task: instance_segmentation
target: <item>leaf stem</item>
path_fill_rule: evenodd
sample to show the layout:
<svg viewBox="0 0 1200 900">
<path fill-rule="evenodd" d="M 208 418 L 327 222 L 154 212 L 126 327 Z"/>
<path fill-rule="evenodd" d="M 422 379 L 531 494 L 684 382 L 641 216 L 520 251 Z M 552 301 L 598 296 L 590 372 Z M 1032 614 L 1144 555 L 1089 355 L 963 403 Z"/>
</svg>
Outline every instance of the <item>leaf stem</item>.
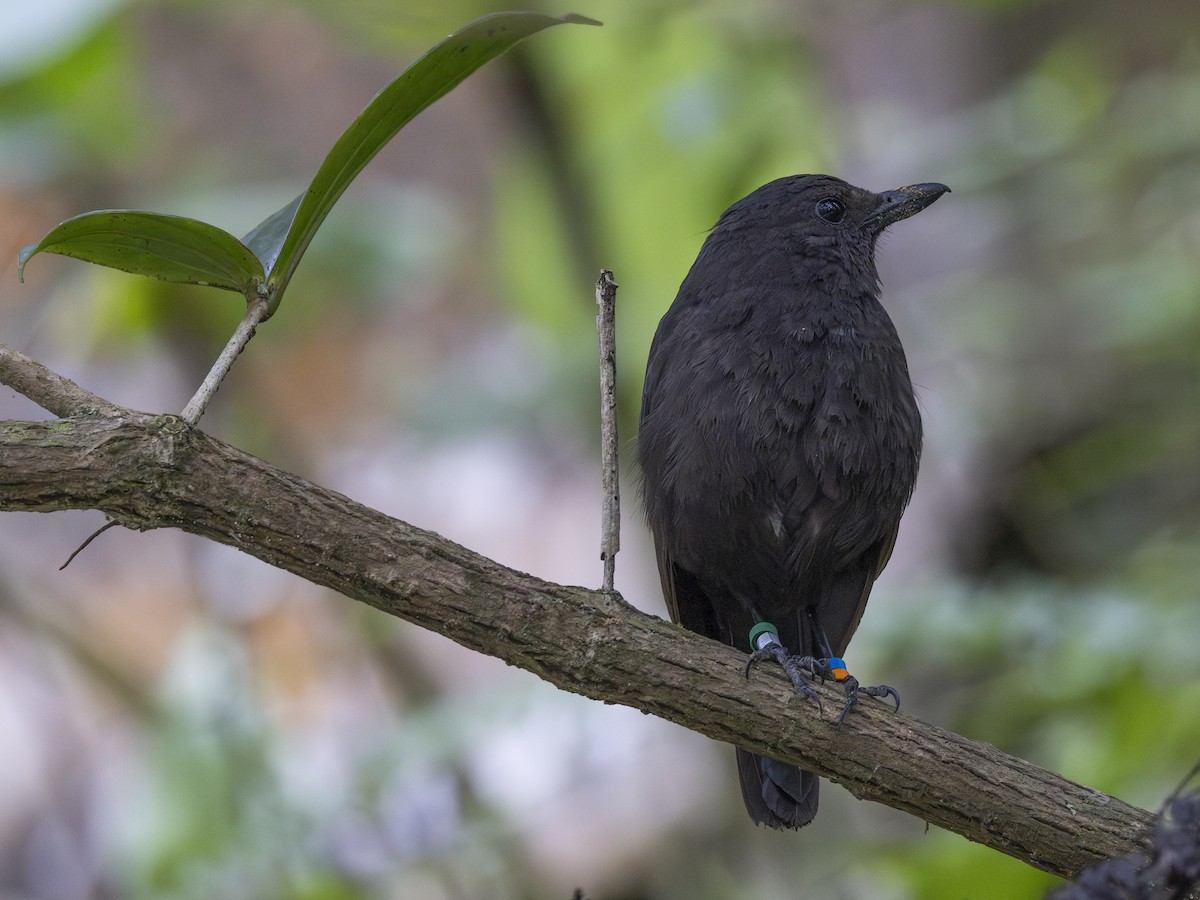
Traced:
<svg viewBox="0 0 1200 900">
<path fill-rule="evenodd" d="M 250 301 L 245 315 L 198 390 L 181 413 L 181 418 L 188 424 L 193 426 L 197 425 L 207 406 L 235 361 L 253 336 L 258 325 L 268 316 L 268 300 L 265 296 L 255 295 Z"/>
</svg>

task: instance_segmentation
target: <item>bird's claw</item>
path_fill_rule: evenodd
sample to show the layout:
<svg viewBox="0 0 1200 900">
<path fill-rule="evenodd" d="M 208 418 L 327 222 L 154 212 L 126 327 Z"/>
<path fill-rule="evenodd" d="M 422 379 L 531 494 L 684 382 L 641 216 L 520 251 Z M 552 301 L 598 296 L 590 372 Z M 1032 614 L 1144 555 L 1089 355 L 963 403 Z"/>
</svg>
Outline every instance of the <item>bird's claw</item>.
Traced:
<svg viewBox="0 0 1200 900">
<path fill-rule="evenodd" d="M 838 718 L 838 725 L 842 724 L 850 710 L 859 703 L 859 696 L 864 695 L 882 699 L 890 696 L 895 701 L 895 711 L 899 712 L 900 700 L 898 692 L 889 685 L 867 686 L 861 686 L 854 676 L 846 675 L 842 681 L 844 686 L 847 699 Z"/>
<path fill-rule="evenodd" d="M 823 686 L 826 679 L 832 675 L 832 669 L 827 659 L 820 659 L 810 656 L 802 656 L 797 658 L 797 664 L 812 680 L 819 680 Z"/>
<path fill-rule="evenodd" d="M 746 661 L 745 674 L 748 678 L 753 667 L 758 663 L 765 660 L 772 660 L 781 667 L 798 693 L 816 704 L 818 713 L 822 713 L 823 709 L 819 695 L 805 679 L 805 662 L 812 657 L 798 657 L 790 655 L 780 643 L 771 643 L 753 652 Z"/>
<path fill-rule="evenodd" d="M 752 667 L 764 660 L 773 660 L 784 670 L 798 693 L 815 703 L 819 712 L 823 712 L 820 697 L 806 679 L 819 680 L 823 685 L 827 678 L 832 678 L 844 685 L 846 701 L 837 719 L 839 725 L 843 723 L 851 709 L 858 704 L 860 695 L 882 699 L 890 697 L 894 702 L 897 713 L 900 706 L 899 693 L 889 685 L 861 686 L 856 678 L 847 672 L 841 659 L 790 655 L 784 647 L 776 641 L 765 645 L 754 651 L 747 660 L 744 674 L 749 677 Z"/>
</svg>

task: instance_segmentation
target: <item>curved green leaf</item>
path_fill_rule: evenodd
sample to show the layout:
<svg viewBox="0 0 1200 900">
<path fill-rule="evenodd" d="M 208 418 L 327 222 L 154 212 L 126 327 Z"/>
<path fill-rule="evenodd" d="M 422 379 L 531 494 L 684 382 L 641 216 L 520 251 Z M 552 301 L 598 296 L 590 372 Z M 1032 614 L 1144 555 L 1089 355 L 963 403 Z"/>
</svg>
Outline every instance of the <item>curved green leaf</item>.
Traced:
<svg viewBox="0 0 1200 900">
<path fill-rule="evenodd" d="M 272 271 L 279 253 L 287 236 L 300 204 L 305 196 L 303 192 L 286 205 L 261 222 L 242 238 L 242 242 L 256 255 L 266 272 Z"/>
<path fill-rule="evenodd" d="M 328 154 L 302 199 L 268 270 L 273 313 L 299 261 L 330 209 L 356 176 L 408 121 L 465 79 L 468 75 L 524 38 L 552 26 L 567 23 L 600 25 L 594 20 L 572 14 L 560 17 L 524 12 L 489 14 L 473 21 L 429 50 L 381 91 L 346 130 Z M 283 208 L 251 233 L 261 239 L 268 233 L 278 234 L 278 225 L 287 218 L 289 207 Z M 264 261 L 272 255 L 261 240 L 255 250 Z"/>
<path fill-rule="evenodd" d="M 103 210 L 86 213 L 66 220 L 50 231 L 39 243 L 22 248 L 18 258 L 18 276 L 23 280 L 24 267 L 30 258 L 40 252 L 52 252 L 132 273 L 169 281 L 213 286 L 242 293 L 249 298 L 264 280 L 264 270 L 257 257 L 232 235 L 212 225 L 189 218 L 134 210 Z"/>
</svg>

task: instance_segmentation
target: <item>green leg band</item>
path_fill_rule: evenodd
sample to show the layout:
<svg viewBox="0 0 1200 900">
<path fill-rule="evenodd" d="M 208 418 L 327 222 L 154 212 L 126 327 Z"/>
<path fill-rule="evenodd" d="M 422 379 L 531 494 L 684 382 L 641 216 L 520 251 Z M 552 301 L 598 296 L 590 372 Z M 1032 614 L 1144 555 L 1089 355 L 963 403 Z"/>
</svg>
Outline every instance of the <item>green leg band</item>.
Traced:
<svg viewBox="0 0 1200 900">
<path fill-rule="evenodd" d="M 779 643 L 778 630 L 774 625 L 768 622 L 758 622 L 750 631 L 749 636 L 751 649 L 756 651 L 772 643 Z"/>
</svg>

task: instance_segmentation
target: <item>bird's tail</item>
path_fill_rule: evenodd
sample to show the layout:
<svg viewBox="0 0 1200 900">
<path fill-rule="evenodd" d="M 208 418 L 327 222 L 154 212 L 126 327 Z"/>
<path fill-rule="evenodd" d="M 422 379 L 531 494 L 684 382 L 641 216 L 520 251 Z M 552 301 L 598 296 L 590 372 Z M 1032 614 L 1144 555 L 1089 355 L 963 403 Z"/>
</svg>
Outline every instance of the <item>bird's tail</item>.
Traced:
<svg viewBox="0 0 1200 900">
<path fill-rule="evenodd" d="M 741 748 L 737 748 L 737 761 L 744 802 L 751 818 L 757 823 L 774 828 L 800 828 L 810 823 L 817 813 L 819 778 L 814 773 L 802 770 L 795 766 L 753 754 Z"/>
</svg>

